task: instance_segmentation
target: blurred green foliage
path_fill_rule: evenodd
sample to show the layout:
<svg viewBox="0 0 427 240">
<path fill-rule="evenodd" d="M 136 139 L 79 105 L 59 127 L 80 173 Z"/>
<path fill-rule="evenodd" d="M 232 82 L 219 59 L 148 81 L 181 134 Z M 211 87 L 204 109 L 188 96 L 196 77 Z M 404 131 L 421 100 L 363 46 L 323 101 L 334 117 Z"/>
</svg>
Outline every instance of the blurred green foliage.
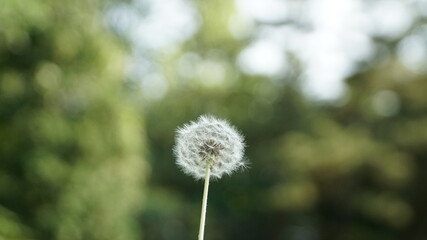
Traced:
<svg viewBox="0 0 427 240">
<path fill-rule="evenodd" d="M 138 228 L 134 220 L 141 209 L 142 194 L 147 168 L 143 159 L 143 123 L 135 105 L 131 104 L 123 86 L 125 49 L 118 39 L 106 29 L 100 1 L 84 1 L 6 0 L 1 2 L 0 13 L 0 239 L 135 239 L 138 235 Z"/>
<path fill-rule="evenodd" d="M 250 163 L 248 170 L 215 182 L 211 185 L 205 239 L 329 239 L 355 239 L 427 239 L 427 211 L 426 172 L 427 121 L 427 75 L 413 72 L 403 66 L 395 55 L 398 42 L 375 38 L 377 48 L 391 49 L 385 56 L 380 50 L 352 76 L 347 80 L 348 92 L 340 102 L 332 104 L 314 102 L 300 93 L 299 72 L 304 66 L 295 59 L 290 73 L 277 79 L 242 74 L 235 66 L 235 58 L 249 39 L 234 39 L 225 27 L 233 11 L 232 6 L 214 1 L 195 1 L 203 23 L 200 30 L 176 53 L 161 61 L 162 71 L 169 81 L 169 90 L 165 97 L 146 105 L 146 114 L 153 172 L 150 182 L 150 193 L 142 221 L 146 239 L 190 239 L 196 236 L 202 189 L 202 185 L 181 173 L 174 164 L 171 148 L 176 127 L 206 112 L 228 119 L 242 130 L 247 140 L 247 157 Z M 195 59 L 189 68 L 191 74 L 179 73 L 183 59 L 188 59 L 189 54 Z M 222 75 L 218 77 L 218 67 Z"/>
<path fill-rule="evenodd" d="M 3 0 L 0 9 L 0 239 L 119 239 L 174 240 L 195 239 L 197 234 L 203 182 L 197 182 L 179 171 L 175 164 L 172 149 L 176 127 L 207 113 L 228 119 L 242 131 L 246 138 L 249 169 L 213 182 L 210 189 L 205 239 L 360 240 L 427 239 L 427 178 L 425 174 L 427 167 L 427 75 L 425 71 L 415 73 L 405 67 L 396 55 L 398 43 L 426 22 L 419 21 L 400 39 L 373 39 L 376 47 L 369 61 L 357 66 L 357 71 L 347 79 L 348 94 L 337 103 L 318 103 L 301 93 L 299 81 L 304 64 L 289 55 L 290 70 L 286 75 L 272 78 L 242 73 L 236 66 L 236 57 L 252 37 L 237 39 L 226 28 L 234 11 L 232 2 L 210 1 L 192 1 L 200 17 L 200 28 L 192 38 L 176 49 L 156 55 L 148 51 L 142 53 L 157 57 L 156 68 L 167 81 L 168 91 L 161 99 L 144 99 L 138 87 L 142 79 L 124 79 L 125 59 L 130 54 L 125 42 L 105 27 L 105 3 L 132 4 L 132 1 L 107 1 Z M 143 158 L 146 151 L 152 174 L 147 178 L 149 168 Z"/>
</svg>

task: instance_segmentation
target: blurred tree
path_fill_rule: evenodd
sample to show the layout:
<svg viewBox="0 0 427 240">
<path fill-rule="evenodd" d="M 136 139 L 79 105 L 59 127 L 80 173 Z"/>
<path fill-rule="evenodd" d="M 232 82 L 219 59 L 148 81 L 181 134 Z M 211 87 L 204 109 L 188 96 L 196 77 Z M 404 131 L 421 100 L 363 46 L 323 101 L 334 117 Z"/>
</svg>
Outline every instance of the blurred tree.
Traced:
<svg viewBox="0 0 427 240">
<path fill-rule="evenodd" d="M 0 239 L 135 239 L 138 233 L 134 220 L 140 209 L 142 194 L 147 167 L 141 157 L 144 152 L 143 129 L 135 106 L 129 102 L 123 85 L 124 47 L 104 26 L 103 1 L 4 0 L 0 8 Z"/>
<path fill-rule="evenodd" d="M 338 239 L 427 239 L 425 227 L 427 223 L 425 162 L 427 93 L 426 72 L 415 74 L 402 66 L 397 57 L 397 44 L 406 37 L 396 40 L 381 39 L 375 46 L 379 49 L 347 80 L 348 94 L 340 104 L 318 104 L 301 94 L 294 80 L 299 78 L 298 68 L 305 66 L 296 64 L 289 75 L 272 78 L 245 75 L 236 68 L 237 56 L 249 39 L 234 39 L 225 26 L 232 14 L 232 6 L 214 1 L 195 1 L 203 23 L 198 33 L 170 56 L 162 55 L 161 72 L 169 82 L 168 94 L 162 99 L 150 103 L 146 109 L 148 136 L 150 142 L 152 165 L 154 174 L 150 180 L 151 190 L 146 211 L 142 217 L 142 224 L 148 239 L 188 239 L 197 235 L 197 225 L 202 187 L 180 172 L 174 164 L 172 149 L 175 128 L 201 114 L 210 113 L 229 119 L 242 130 L 248 142 L 247 155 L 250 161 L 250 170 L 212 184 L 210 195 L 206 232 L 206 239 Z M 388 49 L 385 56 L 380 49 Z"/>
<path fill-rule="evenodd" d="M 320 239 L 423 239 L 427 237 L 425 227 L 427 214 L 425 205 L 426 197 L 425 187 L 426 182 L 425 147 L 427 130 L 425 122 L 427 106 L 427 92 L 426 75 L 415 74 L 403 66 L 392 50 L 392 54 L 385 56 L 376 56 L 365 70 L 360 71 L 348 79 L 349 94 L 346 103 L 338 107 L 324 106 L 302 131 L 293 131 L 285 134 L 279 145 L 282 158 L 280 164 L 287 177 L 276 183 L 270 194 L 272 207 L 279 211 L 295 216 L 305 213 L 309 215 L 311 220 L 299 222 L 306 229 L 314 229 Z M 394 44 L 386 43 L 394 49 Z"/>
</svg>

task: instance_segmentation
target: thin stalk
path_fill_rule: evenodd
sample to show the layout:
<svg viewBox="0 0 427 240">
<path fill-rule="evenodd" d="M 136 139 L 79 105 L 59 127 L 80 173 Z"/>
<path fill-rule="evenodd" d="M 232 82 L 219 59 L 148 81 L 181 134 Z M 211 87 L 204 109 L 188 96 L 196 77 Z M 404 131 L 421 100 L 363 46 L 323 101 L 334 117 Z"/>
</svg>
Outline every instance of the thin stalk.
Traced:
<svg viewBox="0 0 427 240">
<path fill-rule="evenodd" d="M 204 238 L 204 233 L 206 214 L 207 203 L 208 193 L 209 184 L 210 174 L 210 162 L 208 161 L 206 165 L 206 171 L 204 187 L 204 191 L 203 196 L 201 213 L 200 224 L 198 239 L 199 240 L 203 240 Z"/>
</svg>

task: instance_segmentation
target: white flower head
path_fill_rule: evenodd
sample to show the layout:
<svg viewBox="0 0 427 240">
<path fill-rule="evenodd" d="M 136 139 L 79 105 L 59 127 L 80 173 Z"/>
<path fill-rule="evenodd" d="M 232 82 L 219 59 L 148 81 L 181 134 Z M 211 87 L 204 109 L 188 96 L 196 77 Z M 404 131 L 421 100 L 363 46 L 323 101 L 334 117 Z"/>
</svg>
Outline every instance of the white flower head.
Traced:
<svg viewBox="0 0 427 240">
<path fill-rule="evenodd" d="M 197 179 L 204 179 L 206 170 L 206 163 L 210 164 L 211 178 L 221 178 L 223 174 L 230 174 L 240 167 L 244 167 L 243 156 L 245 146 L 243 136 L 232 126 L 227 122 L 211 116 L 202 115 L 196 120 L 177 129 L 176 140 L 176 144 L 174 148 L 174 152 L 176 156 L 176 163 L 183 171 Z"/>
</svg>

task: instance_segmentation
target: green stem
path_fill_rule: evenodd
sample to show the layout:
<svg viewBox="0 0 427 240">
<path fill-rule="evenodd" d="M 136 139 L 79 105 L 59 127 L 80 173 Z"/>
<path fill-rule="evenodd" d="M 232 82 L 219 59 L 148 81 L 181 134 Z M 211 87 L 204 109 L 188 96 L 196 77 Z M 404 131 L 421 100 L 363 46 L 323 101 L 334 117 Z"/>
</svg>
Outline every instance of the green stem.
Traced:
<svg viewBox="0 0 427 240">
<path fill-rule="evenodd" d="M 204 191 L 203 196 L 201 213 L 200 224 L 198 239 L 199 240 L 203 240 L 204 238 L 204 233 L 206 214 L 207 203 L 208 193 L 209 184 L 210 174 L 210 162 L 208 161 L 206 165 L 206 173 L 205 178 Z"/>
</svg>

